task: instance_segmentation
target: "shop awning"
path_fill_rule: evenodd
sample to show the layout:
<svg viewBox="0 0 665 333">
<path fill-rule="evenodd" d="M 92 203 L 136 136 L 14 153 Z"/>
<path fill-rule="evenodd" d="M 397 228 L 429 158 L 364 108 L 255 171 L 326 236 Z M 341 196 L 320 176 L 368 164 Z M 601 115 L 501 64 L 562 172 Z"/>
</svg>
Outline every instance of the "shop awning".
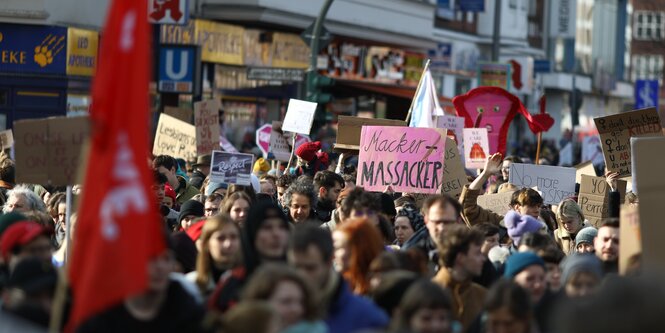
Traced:
<svg viewBox="0 0 665 333">
<path fill-rule="evenodd" d="M 415 87 L 391 85 L 364 81 L 339 79 L 335 78 L 337 83 L 350 87 L 386 95 L 408 99 L 410 100 L 414 97 L 416 89 Z M 446 97 L 438 96 L 443 109 L 453 108 L 452 100 Z"/>
</svg>

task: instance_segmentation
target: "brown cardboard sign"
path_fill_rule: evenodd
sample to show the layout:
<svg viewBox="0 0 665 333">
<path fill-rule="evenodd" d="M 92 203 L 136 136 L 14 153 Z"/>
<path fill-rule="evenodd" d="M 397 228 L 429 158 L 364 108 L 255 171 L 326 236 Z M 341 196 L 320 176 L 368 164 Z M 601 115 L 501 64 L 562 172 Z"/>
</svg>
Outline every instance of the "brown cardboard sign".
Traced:
<svg viewBox="0 0 665 333">
<path fill-rule="evenodd" d="M 468 184 L 468 180 L 462 163 L 461 156 L 455 141 L 448 137 L 447 136 L 445 150 L 443 179 L 441 189 L 441 193 L 447 194 L 458 200 L 460 196 L 464 185 Z"/>
<path fill-rule="evenodd" d="M 189 123 L 191 124 L 192 122 L 193 111 L 191 109 L 185 108 L 166 106 L 164 108 L 164 113 L 175 118 L 184 122 Z"/>
<path fill-rule="evenodd" d="M 665 225 L 663 221 L 663 193 L 665 193 L 665 179 L 662 175 L 665 158 L 663 154 L 665 150 L 665 136 L 656 138 L 635 138 L 631 140 L 633 164 L 633 185 L 639 197 L 639 222 L 641 230 L 642 250 L 642 268 L 649 270 L 665 267 L 665 243 L 662 238 L 665 233 Z"/>
<path fill-rule="evenodd" d="M 588 161 L 574 166 L 576 170 L 576 183 L 581 184 L 582 177 L 580 176 L 584 175 L 587 175 L 595 177 L 597 176 L 596 173 L 595 169 L 592 163 L 592 161 Z"/>
<path fill-rule="evenodd" d="M 337 140 L 334 146 L 334 151 L 353 150 L 359 150 L 360 141 L 362 126 L 407 126 L 406 122 L 398 120 L 382 119 L 375 119 L 346 116 L 338 116 L 338 131 Z"/>
<path fill-rule="evenodd" d="M 197 155 L 211 154 L 212 150 L 218 150 L 220 146 L 220 140 L 219 111 L 221 108 L 221 103 L 216 100 L 207 100 L 194 103 L 194 114 L 196 130 L 196 137 Z"/>
<path fill-rule="evenodd" d="M 41 184 L 49 184 L 57 186 L 72 185 L 76 184 L 83 144 L 90 136 L 90 127 L 88 117 L 57 117 L 44 119 L 15 121 L 14 125 L 15 137 L 16 176 L 17 182 Z"/>
<path fill-rule="evenodd" d="M 631 175 L 631 152 L 630 137 L 659 136 L 663 135 L 659 116 L 656 108 L 648 108 L 604 117 L 593 118 L 599 133 L 607 169 L 614 172 L 619 172 L 620 177 Z"/>
<path fill-rule="evenodd" d="M 196 136 L 196 130 L 195 126 L 177 119 L 166 114 L 162 113 L 160 116 L 156 131 L 152 152 L 154 156 L 161 155 L 169 155 L 176 158 L 183 158 L 188 161 L 195 160 L 197 155 Z"/>
<path fill-rule="evenodd" d="M 508 192 L 493 194 L 486 194 L 478 196 L 477 201 L 478 205 L 495 213 L 501 215 L 505 215 L 510 209 L 510 204 L 514 191 L 512 192 Z"/>
<path fill-rule="evenodd" d="M 610 217 L 608 209 L 610 188 L 604 177 L 595 177 L 587 175 L 581 175 L 582 180 L 580 187 L 580 192 L 578 198 L 578 203 L 586 219 L 588 220 L 597 228 L 599 227 L 603 218 Z M 625 180 L 617 180 L 617 189 L 619 192 L 621 197 L 621 201 L 623 201 L 625 196 L 627 183 Z"/>
<path fill-rule="evenodd" d="M 625 275 L 629 269 L 634 256 L 638 255 L 642 252 L 641 233 L 639 213 L 636 206 L 629 205 L 625 205 L 621 207 L 619 246 L 619 271 L 621 275 Z"/>
</svg>

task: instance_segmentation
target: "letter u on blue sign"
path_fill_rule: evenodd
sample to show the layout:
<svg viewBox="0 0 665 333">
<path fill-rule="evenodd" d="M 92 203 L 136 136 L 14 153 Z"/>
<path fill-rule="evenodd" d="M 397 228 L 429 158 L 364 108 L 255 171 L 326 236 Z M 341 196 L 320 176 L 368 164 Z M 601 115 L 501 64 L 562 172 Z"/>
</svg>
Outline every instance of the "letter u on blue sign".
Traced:
<svg viewBox="0 0 665 333">
<path fill-rule="evenodd" d="M 165 61 L 165 68 L 167 77 L 173 80 L 183 80 L 188 73 L 188 59 L 189 55 L 187 51 L 183 50 L 179 50 L 179 53 L 180 62 L 176 69 L 174 58 L 179 58 L 174 54 L 178 51 L 174 50 L 166 50 Z"/>
<path fill-rule="evenodd" d="M 160 51 L 159 68 L 159 81 L 180 82 L 192 82 L 194 76 L 195 54 L 194 49 L 190 49 L 177 47 L 162 47 Z"/>
</svg>

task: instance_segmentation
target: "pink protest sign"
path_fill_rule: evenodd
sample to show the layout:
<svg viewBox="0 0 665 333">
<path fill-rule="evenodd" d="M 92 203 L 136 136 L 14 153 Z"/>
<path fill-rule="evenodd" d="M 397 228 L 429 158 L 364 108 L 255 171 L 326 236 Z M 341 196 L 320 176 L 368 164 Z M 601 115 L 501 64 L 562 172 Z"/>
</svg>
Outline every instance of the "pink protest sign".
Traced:
<svg viewBox="0 0 665 333">
<path fill-rule="evenodd" d="M 384 126 L 363 126 L 361 133 L 358 170 L 357 185 L 368 191 L 383 191 L 390 185 L 395 192 L 425 193 L 429 194 L 438 192 L 443 181 L 444 162 L 446 131 L 437 129 Z"/>
</svg>

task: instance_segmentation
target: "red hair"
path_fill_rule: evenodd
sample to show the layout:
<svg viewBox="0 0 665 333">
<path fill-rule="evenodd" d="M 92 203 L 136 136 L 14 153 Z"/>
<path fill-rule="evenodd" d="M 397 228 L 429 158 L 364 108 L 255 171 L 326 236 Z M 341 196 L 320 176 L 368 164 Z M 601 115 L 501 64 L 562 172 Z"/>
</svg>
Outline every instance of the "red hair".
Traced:
<svg viewBox="0 0 665 333">
<path fill-rule="evenodd" d="M 377 227 L 368 222 L 365 217 L 360 219 L 351 219 L 335 230 L 346 235 L 350 252 L 350 268 L 342 274 L 346 280 L 350 283 L 352 290 L 357 294 L 366 294 L 369 289 L 369 280 L 370 264 L 384 250 L 383 238 Z"/>
</svg>

